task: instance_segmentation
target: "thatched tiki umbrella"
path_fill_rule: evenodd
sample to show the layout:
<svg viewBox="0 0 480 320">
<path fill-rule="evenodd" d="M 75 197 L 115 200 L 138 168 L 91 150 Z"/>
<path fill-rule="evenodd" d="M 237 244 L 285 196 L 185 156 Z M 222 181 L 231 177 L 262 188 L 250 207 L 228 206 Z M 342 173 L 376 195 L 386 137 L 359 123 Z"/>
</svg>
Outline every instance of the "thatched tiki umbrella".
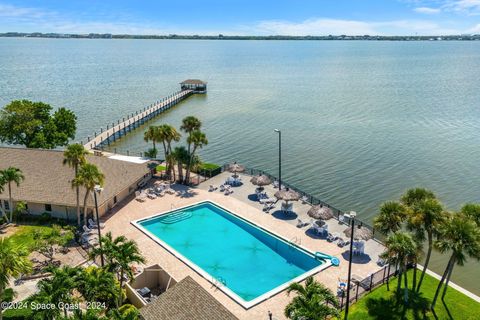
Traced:
<svg viewBox="0 0 480 320">
<path fill-rule="evenodd" d="M 313 218 L 314 219 L 318 219 L 327 220 L 333 218 L 333 213 L 331 209 L 327 207 L 323 207 L 319 205 L 316 205 L 311 207 L 307 213 L 309 217 Z"/>
<path fill-rule="evenodd" d="M 355 240 L 365 240 L 365 241 L 373 238 L 373 234 L 371 230 L 363 226 L 359 225 L 354 227 L 354 233 L 353 235 Z M 348 227 L 348 228 L 344 230 L 344 234 L 348 237 L 351 237 L 351 227 Z"/>
<path fill-rule="evenodd" d="M 239 172 L 243 172 L 245 171 L 245 167 L 242 165 L 236 163 L 238 162 L 235 162 L 228 165 L 228 171 L 234 173 L 234 177 L 237 177 L 237 173 Z"/>
<path fill-rule="evenodd" d="M 275 197 L 280 200 L 284 200 L 287 204 L 288 202 L 289 201 L 296 201 L 300 199 L 300 194 L 293 190 L 291 190 L 288 188 L 277 191 L 274 195 Z"/>
<path fill-rule="evenodd" d="M 253 184 L 260 187 L 259 189 L 263 190 L 263 186 L 271 184 L 271 181 L 269 177 L 265 175 L 260 174 L 260 175 L 252 177 L 250 181 Z"/>
</svg>

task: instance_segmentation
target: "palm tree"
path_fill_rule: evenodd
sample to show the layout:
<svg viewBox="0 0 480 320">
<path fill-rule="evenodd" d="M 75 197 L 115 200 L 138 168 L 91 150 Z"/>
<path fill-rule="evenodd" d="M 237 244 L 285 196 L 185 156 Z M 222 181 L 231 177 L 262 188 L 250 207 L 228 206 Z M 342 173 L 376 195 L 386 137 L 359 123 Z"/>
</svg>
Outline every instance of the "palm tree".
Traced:
<svg viewBox="0 0 480 320">
<path fill-rule="evenodd" d="M 157 136 L 158 127 L 152 126 L 150 126 L 144 133 L 144 141 L 147 142 L 152 141 L 153 145 L 153 150 L 156 150 L 156 146 Z"/>
<path fill-rule="evenodd" d="M 187 139 L 187 143 L 193 145 L 193 149 L 189 155 L 188 163 L 186 171 L 186 183 L 189 184 L 190 182 L 190 173 L 192 165 L 193 160 L 195 156 L 195 153 L 198 148 L 203 148 L 203 146 L 208 145 L 208 141 L 206 137 L 205 133 L 202 132 L 198 130 L 194 130 L 196 131 L 191 132 L 190 136 Z"/>
<path fill-rule="evenodd" d="M 109 232 L 101 239 L 103 247 L 94 248 L 90 253 L 90 257 L 94 259 L 103 253 L 106 261 L 106 266 L 109 271 L 117 273 L 119 284 L 119 300 L 118 307 L 123 303 L 123 291 L 122 291 L 125 274 L 130 280 L 133 279 L 133 272 L 131 268 L 131 263 L 144 263 L 145 259 L 141 254 L 139 249 L 135 241 L 128 240 L 125 236 L 120 236 L 114 239 L 112 238 L 112 234 Z"/>
<path fill-rule="evenodd" d="M 25 178 L 22 173 L 20 169 L 14 167 L 10 167 L 6 169 L 1 171 L 0 170 L 0 174 L 3 176 L 3 180 L 8 184 L 9 200 L 10 221 L 12 220 L 14 208 L 13 207 L 13 201 L 11 193 L 12 182 L 14 182 L 18 188 L 20 184 L 24 179 Z"/>
<path fill-rule="evenodd" d="M 79 166 L 80 166 L 86 163 L 86 156 L 90 153 L 80 144 L 70 144 L 64 152 L 63 165 L 67 165 L 73 168 L 75 177 L 77 177 L 78 173 Z M 76 192 L 76 207 L 77 221 L 77 225 L 80 225 L 80 189 L 78 185 L 74 185 L 73 180 L 72 181 L 72 187 L 74 187 Z"/>
<path fill-rule="evenodd" d="M 160 130 L 162 137 L 164 140 L 165 158 L 167 161 L 167 173 L 170 178 L 171 176 L 172 171 L 173 167 L 173 163 L 168 160 L 172 160 L 172 158 L 168 156 L 172 153 L 172 142 L 177 142 L 181 139 L 181 134 L 172 126 L 167 124 L 163 124 L 165 125 L 160 126 Z"/>
<path fill-rule="evenodd" d="M 421 202 L 427 199 L 434 199 L 436 198 L 433 192 L 427 189 L 423 188 L 411 188 L 413 189 L 408 189 L 401 198 L 401 203 L 410 208 L 413 208 Z"/>
<path fill-rule="evenodd" d="M 322 320 L 332 316 L 339 317 L 339 312 L 337 308 L 339 307 L 338 301 L 332 291 L 319 282 L 314 280 L 310 275 L 305 281 L 305 285 L 303 286 L 298 283 L 293 283 L 288 287 L 287 292 L 289 294 L 293 292 L 297 294 L 289 304 L 285 308 L 284 313 L 287 318 L 294 320 Z"/>
<path fill-rule="evenodd" d="M 378 230 L 385 235 L 389 235 L 390 233 L 394 233 L 400 230 L 404 221 L 406 217 L 406 211 L 405 207 L 401 204 L 397 202 L 393 201 L 389 201 L 382 204 L 379 214 L 375 217 L 374 222 L 374 227 Z"/>
<path fill-rule="evenodd" d="M 6 185 L 6 182 L 0 170 L 0 194 L 3 193 L 5 185 Z M 8 222 L 8 217 L 6 213 L 4 213 L 2 209 L 1 204 L 0 205 L 0 213 L 3 215 L 5 215 L 5 217 L 7 220 Z"/>
<path fill-rule="evenodd" d="M 139 312 L 137 308 L 134 306 L 130 304 L 124 304 L 119 308 L 111 311 L 109 314 L 110 319 L 117 320 L 137 320 L 139 316 Z"/>
<path fill-rule="evenodd" d="M 189 158 L 189 156 L 188 152 L 184 146 L 179 146 L 181 147 L 175 147 L 171 153 L 170 155 L 171 157 L 172 164 L 175 163 L 177 164 L 178 172 L 178 180 L 180 183 L 183 182 L 183 164 L 188 162 Z"/>
<path fill-rule="evenodd" d="M 82 186 L 86 189 L 83 206 L 84 210 L 84 222 L 86 226 L 87 220 L 87 204 L 88 198 L 91 193 L 94 189 L 96 185 L 103 186 L 105 177 L 103 173 L 94 164 L 86 163 L 80 167 L 77 175 L 73 182 L 73 186 Z"/>
<path fill-rule="evenodd" d="M 77 287 L 82 275 L 82 270 L 78 267 L 71 267 L 66 265 L 59 268 L 55 267 L 48 270 L 52 275 L 51 277 L 39 281 L 37 285 L 39 292 L 32 296 L 32 300 L 41 303 L 51 303 L 57 306 L 64 304 L 63 312 L 65 317 L 67 317 L 68 305 L 74 303 L 77 299 L 74 295 L 74 291 Z M 58 310 L 56 314 L 58 316 L 60 310 Z"/>
<path fill-rule="evenodd" d="M 184 131 L 188 134 L 187 141 L 187 150 L 189 155 L 191 155 L 191 145 L 192 143 L 191 138 L 194 131 L 199 131 L 202 125 L 201 121 L 197 118 L 193 116 L 187 116 L 182 120 L 182 124 L 180 128 L 180 129 Z M 190 162 L 188 162 L 187 165 L 187 171 L 186 178 L 190 177 L 189 176 L 189 172 Z M 186 182 L 188 183 L 188 179 Z"/>
<path fill-rule="evenodd" d="M 93 267 L 94 266 L 83 269 L 82 275 L 77 288 L 86 301 L 105 303 L 108 310 L 117 304 L 118 298 L 118 293 L 117 286 L 118 282 L 115 278 L 114 274 L 103 268 Z"/>
<path fill-rule="evenodd" d="M 7 285 L 12 277 L 17 277 L 21 274 L 30 272 L 31 268 L 31 263 L 28 257 L 29 253 L 26 248 L 20 245 L 15 244 L 10 238 L 4 237 L 0 237 L 0 320 L 2 319 L 2 315 L 1 300 Z"/>
<path fill-rule="evenodd" d="M 433 299 L 431 308 L 434 309 L 439 293 L 445 280 L 445 286 L 442 298 L 445 296 L 448 285 L 454 266 L 457 265 L 463 266 L 468 257 L 480 260 L 480 231 L 477 225 L 469 217 L 462 213 L 454 213 L 442 227 L 440 231 L 440 235 L 435 243 L 435 247 L 442 253 L 451 252 L 451 255 L 440 282 L 438 285 Z"/>
<path fill-rule="evenodd" d="M 415 205 L 415 207 L 410 210 L 407 226 L 414 234 L 417 241 L 421 243 L 425 241 L 425 235 L 427 236 L 428 248 L 424 265 L 416 291 L 419 292 L 429 263 L 433 247 L 434 237 L 437 237 L 439 230 L 445 222 L 445 213 L 442 205 L 436 198 L 428 198 Z"/>
<path fill-rule="evenodd" d="M 402 276 L 404 275 L 404 298 L 405 302 L 408 302 L 408 283 L 406 271 L 407 265 L 410 261 L 414 260 L 418 252 L 418 244 L 414 240 L 411 234 L 403 231 L 397 231 L 389 236 L 386 241 L 386 250 L 382 257 L 386 258 L 390 263 L 394 264 L 398 264 L 399 268 L 398 272 L 397 293 L 398 297 L 400 295 L 401 285 Z"/>
<path fill-rule="evenodd" d="M 469 204 L 465 204 L 461 209 L 461 211 L 462 213 L 473 221 L 480 227 L 480 204 L 476 204 L 470 203 Z"/>
</svg>

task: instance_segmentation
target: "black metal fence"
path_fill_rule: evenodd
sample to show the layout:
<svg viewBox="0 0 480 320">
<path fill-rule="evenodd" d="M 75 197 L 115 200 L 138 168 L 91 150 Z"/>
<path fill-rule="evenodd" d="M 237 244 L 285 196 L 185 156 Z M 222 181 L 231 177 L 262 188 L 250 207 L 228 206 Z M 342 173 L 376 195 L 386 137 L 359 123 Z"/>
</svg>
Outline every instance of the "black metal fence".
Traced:
<svg viewBox="0 0 480 320">
<path fill-rule="evenodd" d="M 349 304 L 357 302 L 361 297 L 370 292 L 375 288 L 388 282 L 392 276 L 396 276 L 398 269 L 394 266 L 386 265 L 379 270 L 367 277 L 363 279 L 356 279 L 352 280 L 350 290 L 350 299 Z M 344 309 L 347 303 L 346 298 L 346 290 L 344 291 L 340 291 L 338 295 L 338 299 L 340 304 L 340 309 Z"/>
</svg>

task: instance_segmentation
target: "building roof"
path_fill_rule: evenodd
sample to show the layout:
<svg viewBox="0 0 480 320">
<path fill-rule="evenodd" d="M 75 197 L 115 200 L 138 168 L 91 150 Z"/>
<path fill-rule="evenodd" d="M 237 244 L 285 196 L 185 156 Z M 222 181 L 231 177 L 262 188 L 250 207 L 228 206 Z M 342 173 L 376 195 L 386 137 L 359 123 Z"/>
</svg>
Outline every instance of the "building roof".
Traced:
<svg viewBox="0 0 480 320">
<path fill-rule="evenodd" d="M 189 276 L 182 280 L 150 303 L 146 306 L 140 309 L 140 317 L 144 320 L 164 319 L 175 320 L 239 320 L 235 316 L 222 305 L 211 295 Z"/>
<path fill-rule="evenodd" d="M 181 84 L 198 85 L 205 85 L 208 83 L 198 79 L 188 79 L 182 82 L 181 83 Z"/>
<path fill-rule="evenodd" d="M 14 200 L 76 207 L 76 196 L 70 182 L 74 179 L 74 170 L 63 163 L 63 151 L 19 148 L 8 148 L 0 147 L 0 170 L 11 166 L 19 168 L 26 179 L 18 186 L 12 185 L 12 196 Z M 105 176 L 104 190 L 98 199 L 100 205 L 129 187 L 149 172 L 148 163 L 141 164 L 111 159 L 105 157 L 89 155 L 87 161 L 96 165 Z M 4 199 L 8 198 L 8 193 L 4 192 L 0 197 Z M 84 195 L 84 191 L 80 189 L 82 203 Z M 93 205 L 93 200 L 89 199 L 89 205 Z"/>
</svg>

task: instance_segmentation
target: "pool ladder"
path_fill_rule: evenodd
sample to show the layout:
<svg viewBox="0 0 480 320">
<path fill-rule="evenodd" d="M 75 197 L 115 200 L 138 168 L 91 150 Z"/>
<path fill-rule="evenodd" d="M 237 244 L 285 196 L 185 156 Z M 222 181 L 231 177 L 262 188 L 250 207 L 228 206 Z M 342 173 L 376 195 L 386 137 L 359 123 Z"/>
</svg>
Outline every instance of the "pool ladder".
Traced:
<svg viewBox="0 0 480 320">
<path fill-rule="evenodd" d="M 301 238 L 296 236 L 295 236 L 291 238 L 289 242 L 288 242 L 290 246 L 289 247 L 293 249 L 293 248 L 296 244 L 297 246 L 300 245 L 301 245 Z"/>
<path fill-rule="evenodd" d="M 226 281 L 223 277 L 219 276 L 218 277 L 212 276 L 212 282 L 215 287 L 219 288 L 223 286 L 226 286 Z"/>
</svg>

